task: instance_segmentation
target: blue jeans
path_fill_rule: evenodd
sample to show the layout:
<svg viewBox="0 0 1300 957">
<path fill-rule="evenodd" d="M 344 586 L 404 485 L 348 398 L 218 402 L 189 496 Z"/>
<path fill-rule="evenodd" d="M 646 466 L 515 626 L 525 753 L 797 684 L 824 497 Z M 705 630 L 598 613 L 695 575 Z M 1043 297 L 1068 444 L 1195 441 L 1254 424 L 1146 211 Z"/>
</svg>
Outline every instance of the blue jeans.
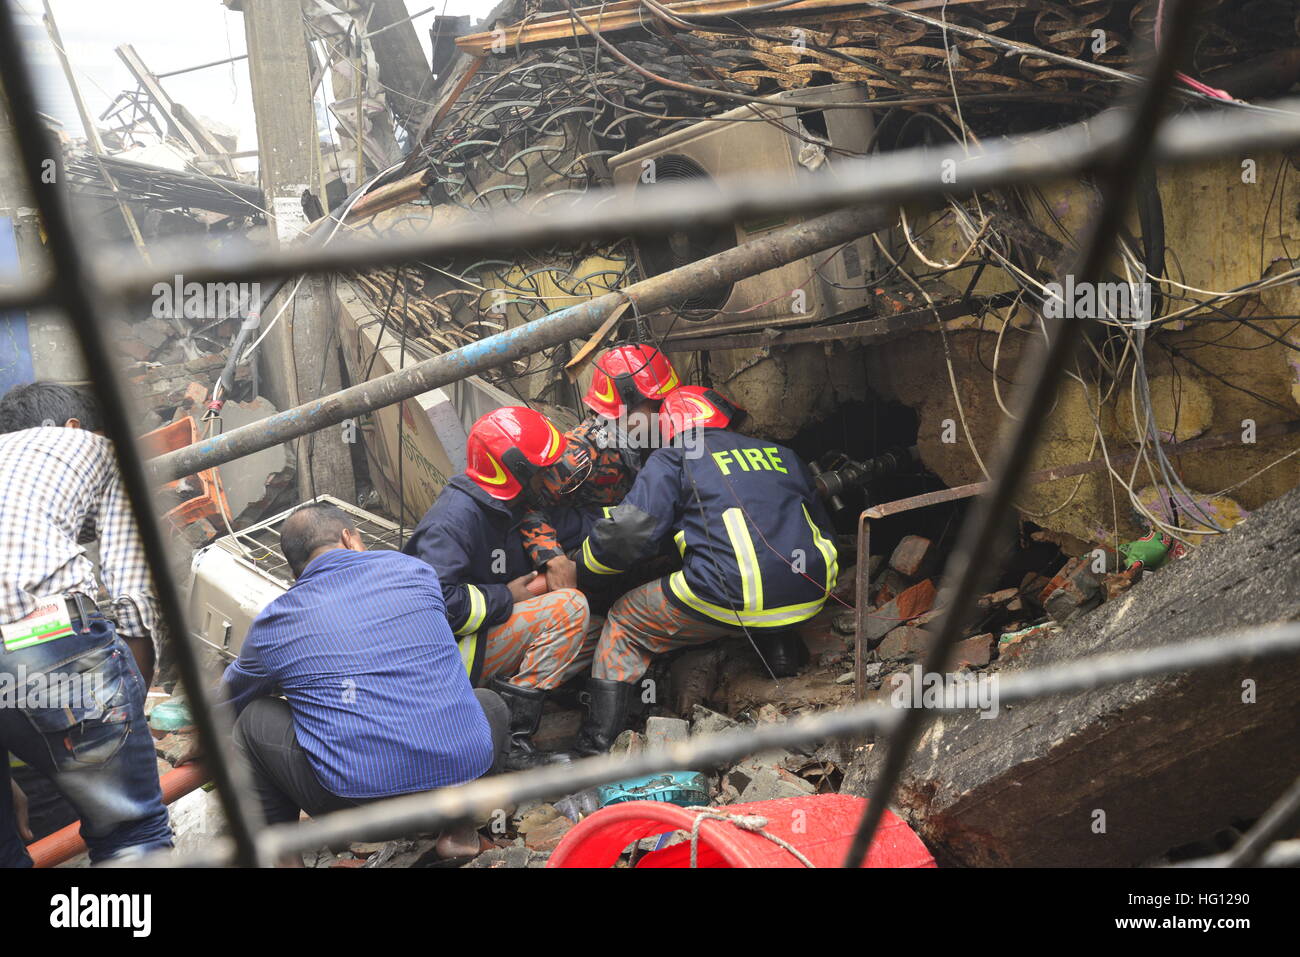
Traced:
<svg viewBox="0 0 1300 957">
<path fill-rule="evenodd" d="M 7 750 L 49 779 L 81 816 L 81 835 L 88 845 L 91 863 L 172 847 L 172 833 L 158 778 L 154 744 L 143 712 L 146 690 L 132 654 L 110 621 L 93 614 L 75 634 L 15 651 L 0 651 L 0 867 L 25 867 L 32 863 L 19 837 L 12 803 Z"/>
</svg>

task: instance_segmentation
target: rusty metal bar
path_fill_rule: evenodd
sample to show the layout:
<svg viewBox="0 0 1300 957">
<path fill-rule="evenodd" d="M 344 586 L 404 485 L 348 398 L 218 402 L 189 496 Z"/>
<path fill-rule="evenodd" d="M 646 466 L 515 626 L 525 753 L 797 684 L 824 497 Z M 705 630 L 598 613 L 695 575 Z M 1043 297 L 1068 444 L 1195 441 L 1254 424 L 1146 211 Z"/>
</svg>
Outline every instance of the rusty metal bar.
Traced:
<svg viewBox="0 0 1300 957">
<path fill-rule="evenodd" d="M 247 799 L 250 792 L 233 761 L 230 735 L 221 733 L 187 628 L 180 592 L 171 571 L 167 543 L 153 507 L 151 491 L 136 441 L 125 388 L 111 356 L 106 327 L 98 312 L 101 302 L 87 267 L 62 186 L 43 182 L 43 165 L 59 152 L 47 138 L 17 30 L 14 5 L 0 2 L 0 76 L 9 101 L 17 147 L 30 192 L 41 216 L 52 266 L 54 303 L 68 316 L 92 379 L 93 391 L 102 408 L 108 435 L 114 442 L 119 468 L 154 582 L 164 627 L 175 640 L 179 667 L 206 756 L 205 760 L 217 785 L 222 808 L 231 826 L 238 861 L 248 866 L 259 863 L 254 831 L 261 812 Z"/>
<path fill-rule="evenodd" d="M 854 623 L 855 701 L 864 700 L 866 681 L 865 675 L 866 659 L 866 651 L 863 641 L 869 604 L 870 525 L 867 513 L 863 512 L 859 517 L 858 528 Z"/>
<path fill-rule="evenodd" d="M 141 464 L 124 425 L 124 402 L 112 369 L 105 370 L 103 335 L 94 323 L 98 302 L 144 293 L 179 270 L 192 280 L 270 279 L 289 273 L 318 274 L 419 259 L 435 252 L 466 252 L 534 247 L 557 241 L 661 233 L 682 220 L 721 223 L 763 212 L 829 209 L 870 198 L 897 202 L 944 193 L 964 195 L 994 186 L 1101 170 L 1106 200 L 1080 273 L 1085 280 L 1095 275 L 1131 183 L 1131 169 L 1149 148 L 1172 63 L 1185 39 L 1185 17 L 1174 18 L 1179 37 L 1167 46 L 1135 122 L 1126 124 L 1113 115 L 1095 123 L 1012 143 L 999 142 L 968 164 L 959 152 L 902 154 L 850 168 L 839 181 L 775 192 L 763 181 L 729 186 L 709 197 L 679 187 L 646 209 L 626 197 L 606 207 L 593 203 L 544 220 L 516 211 L 485 228 L 479 222 L 458 226 L 423 241 L 342 246 L 329 252 L 294 250 L 275 258 L 246 253 L 229 257 L 185 258 L 90 277 L 60 204 L 41 197 L 53 212 L 51 240 L 57 275 L 48 282 L 24 282 L 0 294 L 0 309 L 42 302 L 64 306 L 78 325 L 114 435 L 120 435 L 124 478 L 158 575 L 165 619 L 182 625 L 179 643 L 185 680 L 195 693 L 196 721 L 211 746 L 214 719 L 200 684 L 172 579 L 158 549 L 159 532 L 149 507 Z M 690 765 L 704 753 L 720 760 L 770 746 L 899 726 L 887 763 L 849 860 L 860 861 L 891 790 L 925 714 L 859 707 L 749 732 L 711 738 L 635 760 L 604 758 L 384 802 L 324 817 L 303 828 L 275 828 L 248 840 L 250 818 L 228 780 L 220 787 L 236 840 L 224 842 L 212 862 L 264 860 L 279 850 L 315 846 L 367 826 L 397 833 L 465 817 L 471 800 L 496 808 L 503 799 L 559 793 L 633 773 Z M 1300 637 L 1293 623 L 1250 633 L 1152 649 L 1134 655 L 1093 657 L 1067 665 L 1008 677 L 1002 696 L 1023 699 L 1262 654 L 1293 652 Z M 1039 401 L 1053 389 L 1078 324 L 1068 324 L 1057 333 L 1022 406 L 1020 426 L 1007 449 L 988 499 L 962 534 L 956 563 L 958 608 L 972 597 L 978 562 L 987 554 L 999 515 L 1008 510 L 1049 401 Z M 1154 151 L 1157 160 L 1206 158 L 1244 149 L 1287 145 L 1300 139 L 1300 116 L 1234 106 L 1236 116 L 1194 117 L 1169 123 Z M 29 175 L 42 138 L 18 50 L 11 9 L 0 10 L 0 73 L 9 89 L 23 92 L 24 155 Z M 935 172 L 944 157 L 955 161 L 960 183 L 944 183 Z M 946 614 L 940 644 L 951 643 L 961 614 Z M 218 746 L 209 752 L 213 761 L 224 754 Z"/>
<path fill-rule="evenodd" d="M 924 662 L 925 672 L 942 673 L 989 569 L 986 557 L 994 553 L 997 537 L 1027 470 L 1028 461 L 1039 439 L 1061 377 L 1075 353 L 1085 322 L 1057 319 L 1044 330 L 1049 342 L 1025 368 L 1025 388 L 1019 389 L 1014 430 L 999 450 L 994 482 L 987 495 L 980 498 L 963 526 L 943 576 L 947 583 L 938 604 L 940 608 L 936 638 Z M 1192 35 L 1192 22 L 1201 0 L 1171 0 L 1168 22 L 1148 80 L 1142 85 L 1138 99 L 1128 112 L 1121 141 L 1096 170 L 1102 201 L 1075 271 L 1076 282 L 1092 283 L 1101 275 L 1118 229 L 1122 226 L 1141 169 L 1147 158 L 1163 114 L 1166 97 L 1174 82 L 1178 62 Z M 844 861 L 846 867 L 855 868 L 862 862 L 929 714 L 925 708 L 909 709 L 888 742 L 882 773 L 873 783 L 866 808 Z"/>
<path fill-rule="evenodd" d="M 972 314 L 977 308 L 1007 306 L 1015 297 L 1010 294 L 999 294 L 985 298 L 965 299 L 917 310 L 858 319 L 867 310 L 857 311 L 814 326 L 779 330 L 769 328 L 763 332 L 708 336 L 693 330 L 682 333 L 670 333 L 663 339 L 671 351 L 687 351 L 759 348 L 854 339 L 861 343 L 883 341 L 915 331 L 933 327 L 936 321 L 945 321 Z"/>
<path fill-rule="evenodd" d="M 634 192 L 594 191 L 574 205 L 539 216 L 517 209 L 453 224 L 425 236 L 382 241 L 338 240 L 325 249 L 283 248 L 271 256 L 260 250 L 228 249 L 213 251 L 180 241 L 155 254 L 151 267 L 105 256 L 96 280 L 102 296 L 121 299 L 149 296 L 156 282 L 171 283 L 179 272 L 190 282 L 269 281 L 291 275 L 322 275 L 416 262 L 435 257 L 536 249 L 559 243 L 669 234 L 685 221 L 707 226 L 795 213 L 809 215 L 867 202 L 901 204 L 940 195 L 964 196 L 1012 183 L 1044 182 L 1090 171 L 1123 148 L 1121 119 L 1112 110 L 1089 121 L 1047 133 L 986 142 L 982 151 L 914 149 L 837 164 L 835 178 L 805 178 L 775 191 L 764 177 L 737 177 L 708 186 L 690 182 L 662 187 L 650 205 Z M 1163 163 L 1189 162 L 1252 149 L 1283 148 L 1300 140 L 1300 98 L 1259 106 L 1205 110 L 1170 121 L 1162 131 L 1152 158 Z M 50 302 L 53 294 L 48 284 L 28 280 L 0 290 L 0 312 Z"/>
<path fill-rule="evenodd" d="M 266 859 L 345 841 L 390 839 L 402 835 L 431 832 L 526 800 L 551 799 L 599 784 L 687 767 L 718 766 L 768 749 L 805 747 L 830 740 L 849 739 L 867 733 L 886 734 L 917 708 L 899 708 L 886 701 L 830 710 L 789 721 L 695 737 L 686 742 L 649 749 L 634 755 L 606 755 L 509 774 L 489 776 L 458 786 L 378 800 L 354 809 L 333 812 L 305 823 L 274 825 L 258 834 L 259 849 Z M 1003 706 L 1050 695 L 1088 691 L 1149 676 L 1214 667 L 1238 661 L 1255 661 L 1300 652 L 1300 622 L 1289 622 L 1127 652 L 1085 656 L 1079 660 L 999 676 L 998 699 Z M 126 866 L 219 866 L 230 862 L 232 844 L 224 838 L 203 851 L 182 857 L 158 853 Z"/>
<path fill-rule="evenodd" d="M 885 503 L 866 509 L 862 514 L 870 519 L 877 519 L 923 507 L 977 496 L 991 488 L 990 480 L 943 489 Z M 1064 478 L 1104 471 L 1110 466 L 1127 465 L 1137 460 L 1141 454 L 1136 449 L 1112 456 L 1108 461 L 1102 458 L 1039 470 L 1026 474 L 1023 484 L 1032 485 Z M 1241 436 L 1239 430 L 1162 446 L 1166 455 L 1181 455 L 1203 451 L 1210 451 L 1240 444 Z M 1300 432 L 1300 419 L 1261 427 L 1256 433 L 1257 439 L 1282 437 Z"/>
<path fill-rule="evenodd" d="M 865 659 L 868 651 L 865 647 L 866 609 L 868 601 L 868 572 L 870 556 L 870 521 L 916 509 L 974 497 L 987 491 L 993 483 L 984 481 L 930 492 L 869 507 L 861 512 L 858 522 L 858 547 L 854 644 L 856 687 L 854 700 L 862 700 L 865 681 Z M 1129 464 L 1137 459 L 1140 453 L 1135 450 L 1114 456 L 1108 461 L 1103 458 L 1040 470 L 1026 475 L 1022 484 L 1031 485 L 1106 470 L 1108 466 Z M 1166 455 L 1179 455 L 1228 447 L 1240 442 L 1240 432 L 1232 432 L 1175 443 L 1165 447 Z M 1256 432 L 1258 438 L 1280 437 L 1300 432 L 1300 419 L 1266 426 Z"/>
</svg>

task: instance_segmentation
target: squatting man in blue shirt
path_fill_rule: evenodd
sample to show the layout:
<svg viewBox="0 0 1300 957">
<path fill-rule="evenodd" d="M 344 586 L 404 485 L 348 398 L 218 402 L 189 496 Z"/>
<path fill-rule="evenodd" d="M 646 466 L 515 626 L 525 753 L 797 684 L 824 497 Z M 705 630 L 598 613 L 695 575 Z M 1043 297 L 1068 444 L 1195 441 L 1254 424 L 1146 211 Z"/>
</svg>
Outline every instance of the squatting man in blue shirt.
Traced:
<svg viewBox="0 0 1300 957">
<path fill-rule="evenodd" d="M 252 623 L 239 657 L 224 673 L 222 695 L 236 714 L 233 739 L 268 825 L 298 821 L 301 811 L 313 816 L 383 798 L 470 782 L 498 766 L 507 742 L 507 707 L 493 691 L 472 687 L 448 621 L 437 572 L 423 561 L 394 551 L 368 551 L 347 513 L 328 503 L 310 503 L 292 512 L 281 530 L 282 549 L 296 579 L 293 587 L 266 606 Z M 466 829 L 443 833 L 436 850 L 442 857 L 479 853 L 479 835 Z"/>
</svg>

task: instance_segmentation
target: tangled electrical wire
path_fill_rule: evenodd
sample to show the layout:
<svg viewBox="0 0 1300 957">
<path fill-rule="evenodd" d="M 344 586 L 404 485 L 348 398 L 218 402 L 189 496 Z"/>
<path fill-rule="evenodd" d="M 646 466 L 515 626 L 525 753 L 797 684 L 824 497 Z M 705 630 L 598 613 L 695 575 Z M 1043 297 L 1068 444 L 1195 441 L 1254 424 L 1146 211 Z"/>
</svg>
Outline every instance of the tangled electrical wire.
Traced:
<svg viewBox="0 0 1300 957">
<path fill-rule="evenodd" d="M 620 152 L 727 111 L 754 95 L 847 80 L 864 85 L 879 112 L 868 151 L 947 137 L 965 145 L 1006 126 L 1008 115 L 1030 116 L 1031 107 L 1007 111 L 1004 100 L 1042 95 L 1086 112 L 1107 101 L 1152 27 L 1159 0 L 1081 0 L 1072 4 L 984 1 L 929 13 L 815 20 L 804 17 L 779 25 L 749 15 L 708 17 L 674 12 L 654 0 L 641 0 L 645 31 L 618 36 L 617 50 L 588 30 L 579 10 L 561 0 L 574 24 L 574 39 L 561 48 L 517 48 L 474 77 L 420 155 L 430 172 L 429 203 L 465 213 L 515 205 L 536 213 L 608 183 L 607 161 Z M 1123 282 L 1151 284 L 1157 294 L 1150 320 L 1140 327 L 1119 317 L 1103 317 L 1087 346 L 1097 362 L 1071 373 L 1086 394 L 1094 428 L 1089 457 L 1099 448 L 1110 459 L 1101 406 L 1128 403 L 1139 455 L 1128 475 L 1109 470 L 1141 521 L 1186 541 L 1225 530 L 1200 496 L 1189 488 L 1162 447 L 1172 436 L 1156 422 L 1146 355 L 1148 346 L 1171 351 L 1159 332 L 1192 318 L 1236 321 L 1270 340 L 1297 349 L 1289 329 L 1278 335 L 1227 309 L 1233 302 L 1294 280 L 1289 270 L 1224 293 L 1198 289 L 1168 275 L 1162 225 L 1143 220 L 1141 249 L 1132 237 L 1120 244 Z M 375 304 L 387 304 L 370 320 L 394 331 L 415 356 L 444 352 L 641 278 L 630 243 L 467 263 L 440 262 L 352 277 Z M 1014 283 L 1017 300 L 996 332 L 991 371 L 995 401 L 1008 416 L 1000 386 L 1005 339 L 1016 315 L 1041 316 L 1047 282 L 1077 243 L 1035 187 L 1010 197 L 985 197 L 948 208 L 966 249 L 953 263 L 931 260 L 917 243 L 935 224 L 899 224 L 910 254 L 931 271 L 925 273 L 875 240 L 891 269 L 935 308 L 935 279 L 974 270 L 968 291 L 985 268 L 1001 271 Z M 1295 12 L 1275 0 L 1259 0 L 1246 19 L 1234 5 L 1213 2 L 1205 13 L 1190 68 L 1200 73 L 1276 47 L 1278 31 L 1295 25 Z M 569 353 L 564 345 L 513 363 L 491 377 L 519 395 L 538 396 L 557 380 Z M 981 471 L 988 473 L 965 417 L 947 332 L 939 322 L 949 382 L 967 443 Z M 1040 520 L 1071 506 L 1084 484 L 1081 476 L 1063 502 L 1027 516 Z M 1050 237 L 1028 215 L 1036 201 L 1061 237 Z M 432 229 L 437 218 L 413 214 L 383 230 L 409 223 Z M 775 122 L 758 111 L 727 122 Z M 703 378 L 707 355 L 696 358 L 694 378 Z M 786 133 L 802 137 L 810 131 L 799 123 Z M 1182 350 L 1170 356 L 1195 364 Z M 883 107 L 900 99 L 912 105 Z"/>
</svg>

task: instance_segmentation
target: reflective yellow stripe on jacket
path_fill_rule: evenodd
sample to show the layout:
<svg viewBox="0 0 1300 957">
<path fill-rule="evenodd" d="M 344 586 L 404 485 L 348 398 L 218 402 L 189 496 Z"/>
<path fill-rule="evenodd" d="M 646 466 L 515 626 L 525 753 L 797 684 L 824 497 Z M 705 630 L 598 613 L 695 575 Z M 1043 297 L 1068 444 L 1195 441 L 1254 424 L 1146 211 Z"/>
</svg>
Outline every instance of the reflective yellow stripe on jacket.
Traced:
<svg viewBox="0 0 1300 957">
<path fill-rule="evenodd" d="M 586 539 L 583 543 L 582 550 L 582 557 L 584 566 L 594 574 L 609 575 L 621 574 L 621 570 L 612 568 L 603 564 L 596 559 L 592 551 L 590 544 L 590 540 Z"/>
<path fill-rule="evenodd" d="M 486 615 L 486 601 L 481 590 L 475 585 L 465 585 L 470 599 L 470 611 L 466 621 L 453 633 L 458 637 L 475 633 L 481 627 Z"/>
<path fill-rule="evenodd" d="M 838 569 L 835 546 L 817 528 L 805 506 L 801 506 L 827 570 L 825 592 L 821 597 L 809 602 L 764 609 L 761 570 L 752 538 L 749 533 L 743 511 L 739 508 L 727 509 L 722 517 L 734 552 L 742 584 L 742 607 L 734 608 L 719 606 L 702 599 L 692 591 L 682 571 L 675 572 L 668 579 L 673 593 L 683 604 L 699 613 L 725 624 L 773 628 L 793 625 L 813 617 L 824 607 L 827 597 L 836 584 Z M 679 533 L 679 547 L 684 549 L 684 537 Z"/>
</svg>

